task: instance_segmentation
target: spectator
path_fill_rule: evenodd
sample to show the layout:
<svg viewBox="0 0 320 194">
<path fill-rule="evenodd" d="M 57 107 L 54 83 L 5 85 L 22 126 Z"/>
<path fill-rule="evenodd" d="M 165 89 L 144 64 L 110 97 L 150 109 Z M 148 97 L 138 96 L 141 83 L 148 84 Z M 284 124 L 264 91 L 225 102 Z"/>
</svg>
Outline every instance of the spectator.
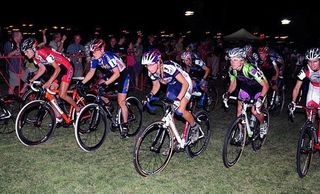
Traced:
<svg viewBox="0 0 320 194">
<path fill-rule="evenodd" d="M 27 74 L 25 72 L 23 65 L 23 58 L 21 54 L 20 48 L 22 39 L 22 33 L 18 31 L 14 31 L 12 35 L 12 39 L 11 41 L 7 41 L 4 46 L 4 53 L 6 56 L 13 57 L 18 57 L 16 58 L 9 59 L 9 68 L 8 66 L 9 74 L 9 88 L 8 92 L 9 94 L 13 94 L 15 89 L 15 87 L 20 86 L 20 79 L 25 82 L 26 82 L 26 78 Z"/>
<path fill-rule="evenodd" d="M 74 43 L 70 44 L 67 48 L 67 52 L 72 64 L 74 68 L 74 77 L 79 77 L 83 76 L 83 65 L 82 60 L 84 56 L 85 49 L 83 45 L 79 43 L 81 42 L 81 37 L 79 34 L 75 34 L 77 35 L 74 35 Z"/>
<path fill-rule="evenodd" d="M 49 46 L 55 50 L 62 53 L 64 49 L 63 47 L 64 45 L 65 40 L 67 39 L 66 35 L 63 35 L 63 37 L 61 37 L 61 33 L 56 33 L 55 35 L 54 33 L 53 39 L 54 40 L 50 41 Z"/>
</svg>

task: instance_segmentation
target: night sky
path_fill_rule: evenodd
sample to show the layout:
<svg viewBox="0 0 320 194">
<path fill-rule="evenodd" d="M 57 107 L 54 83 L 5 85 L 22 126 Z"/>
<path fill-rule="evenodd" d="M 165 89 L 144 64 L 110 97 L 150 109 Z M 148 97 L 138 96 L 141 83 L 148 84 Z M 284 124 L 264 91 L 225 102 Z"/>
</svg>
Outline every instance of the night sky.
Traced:
<svg viewBox="0 0 320 194">
<path fill-rule="evenodd" d="M 105 1 L 102 5 L 93 1 L 87 1 L 87 4 L 81 4 L 78 2 L 70 2 L 73 6 L 66 6 L 64 1 L 59 0 L 45 3 L 41 9 L 41 3 L 31 2 L 21 2 L 16 13 L 1 19 L 4 25 L 12 24 L 33 23 L 39 26 L 62 25 L 69 25 L 76 26 L 81 30 L 93 29 L 96 26 L 101 26 L 105 31 L 112 32 L 116 32 L 122 29 L 139 30 L 143 30 L 147 32 L 157 32 L 164 30 L 175 32 L 180 32 L 189 30 L 196 31 L 205 31 L 210 30 L 223 32 L 225 34 L 231 33 L 243 27 L 252 32 L 256 31 L 268 33 L 274 35 L 288 34 L 293 36 L 302 38 L 307 37 L 317 37 L 318 35 L 315 29 L 320 23 L 320 18 L 317 8 L 311 3 L 300 3 L 292 2 L 288 5 L 281 3 L 271 3 L 270 1 L 258 2 L 264 6 L 252 3 L 245 3 L 241 1 L 236 2 L 227 0 L 221 1 L 219 6 L 213 3 L 216 1 L 208 0 L 199 1 L 194 0 L 190 1 L 186 0 L 166 0 L 150 1 L 147 3 L 139 1 Z M 286 26 L 281 25 L 280 20 L 284 18 L 288 18 L 292 20 L 291 24 Z M 195 15 L 190 17 L 185 17 L 184 12 L 189 9 L 195 11 Z"/>
</svg>

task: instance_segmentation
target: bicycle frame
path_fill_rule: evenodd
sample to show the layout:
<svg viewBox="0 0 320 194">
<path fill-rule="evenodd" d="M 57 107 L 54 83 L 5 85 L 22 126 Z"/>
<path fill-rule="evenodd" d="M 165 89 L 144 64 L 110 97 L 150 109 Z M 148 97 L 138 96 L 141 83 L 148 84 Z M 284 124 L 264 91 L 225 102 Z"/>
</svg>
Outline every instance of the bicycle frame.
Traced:
<svg viewBox="0 0 320 194">
<path fill-rule="evenodd" d="M 67 124 L 69 124 L 74 120 L 73 115 L 74 117 L 73 111 L 74 113 L 75 109 L 73 106 L 70 106 L 69 112 L 68 110 L 69 115 L 66 114 L 60 107 L 57 102 L 57 100 L 55 96 L 59 93 L 59 90 L 55 89 L 55 90 L 46 89 L 44 95 L 45 99 L 49 101 L 53 108 L 57 110 Z M 84 99 L 78 95 L 77 89 L 72 89 L 74 90 L 69 90 L 68 89 L 67 94 L 72 94 L 72 99 L 77 101 L 75 102 L 77 103 L 82 100 Z M 31 84 L 31 89 L 38 92 L 41 90 L 36 88 L 32 85 Z M 39 84 L 38 82 L 34 82 L 35 84 Z"/>
<path fill-rule="evenodd" d="M 243 125 L 244 123 L 246 127 L 246 130 L 248 134 L 249 137 L 252 137 L 253 133 L 253 132 L 250 127 L 248 118 L 247 111 L 248 108 L 253 107 L 253 102 L 255 101 L 251 100 L 249 101 L 242 101 L 242 110 L 240 116 L 243 117 L 244 117 L 244 121 L 242 121 Z M 231 96 L 230 95 L 229 99 L 237 100 L 237 97 Z M 226 101 L 224 102 L 226 107 L 228 108 L 227 103 Z"/>
<path fill-rule="evenodd" d="M 12 116 L 12 112 L 11 114 L 10 110 L 7 109 L 4 102 L 0 99 L 0 107 L 3 111 L 3 113 L 4 114 L 0 115 L 0 121 L 3 120 L 10 118 Z"/>
<path fill-rule="evenodd" d="M 187 137 L 188 129 L 190 125 L 188 122 L 186 122 L 181 136 L 180 136 L 176 126 L 174 122 L 174 105 L 167 105 L 166 103 L 166 109 L 165 116 L 160 120 L 164 122 L 164 126 L 167 128 L 169 127 L 174 136 L 179 144 L 178 143 L 179 147 L 180 148 L 184 149 L 186 145 L 190 144 L 188 143 L 190 142 L 186 141 Z M 199 139 L 203 137 L 204 135 L 204 134 L 201 128 L 199 128 L 201 136 L 200 134 Z"/>
</svg>

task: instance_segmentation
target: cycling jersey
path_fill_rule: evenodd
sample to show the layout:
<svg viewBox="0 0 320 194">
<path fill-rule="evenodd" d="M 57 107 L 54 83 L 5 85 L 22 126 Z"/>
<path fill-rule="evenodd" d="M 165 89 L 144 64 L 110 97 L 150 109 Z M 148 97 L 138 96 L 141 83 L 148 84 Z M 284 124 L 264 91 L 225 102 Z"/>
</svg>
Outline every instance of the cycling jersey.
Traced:
<svg viewBox="0 0 320 194">
<path fill-rule="evenodd" d="M 91 62 L 91 68 L 96 69 L 97 67 L 101 67 L 102 68 L 110 71 L 115 68 L 117 67 L 121 73 L 126 67 L 126 66 L 122 59 L 116 55 L 108 51 L 105 51 L 101 58 L 97 59 L 93 59 Z"/>
<path fill-rule="evenodd" d="M 310 80 L 308 93 L 307 95 L 307 99 L 306 103 L 307 107 L 314 107 L 319 108 L 320 106 L 320 70 L 316 71 L 310 70 L 312 69 L 308 66 L 304 67 L 303 67 L 297 77 L 298 77 L 298 79 L 302 81 L 303 80 L 306 78 L 307 78 Z"/>
<path fill-rule="evenodd" d="M 40 49 L 35 51 L 34 63 L 37 64 L 42 63 L 40 64 L 47 65 L 48 65 L 54 62 L 56 62 L 59 66 L 61 70 L 56 80 L 60 82 L 61 81 L 65 82 L 70 83 L 73 75 L 73 69 L 72 65 L 69 60 L 60 53 L 51 48 L 42 48 Z"/>
<path fill-rule="evenodd" d="M 239 86 L 240 90 L 238 98 L 242 100 L 247 99 L 247 97 L 250 97 L 250 99 L 256 99 L 258 94 L 262 89 L 261 82 L 266 79 L 263 73 L 258 69 L 257 69 L 252 65 L 248 63 L 245 63 L 240 71 L 234 70 L 231 67 L 229 71 L 230 80 L 233 81 L 237 80 L 237 85 Z"/>
<path fill-rule="evenodd" d="M 190 66 L 190 73 L 189 71 L 190 77 L 200 79 L 204 76 L 205 72 L 203 69 L 204 66 L 206 66 L 205 62 L 198 57 L 195 53 L 192 53 L 191 56 L 192 64 Z"/>
<path fill-rule="evenodd" d="M 106 70 L 108 71 L 103 73 L 106 75 L 108 76 L 106 77 L 110 77 L 110 73 L 114 68 L 118 68 L 120 72 L 120 77 L 117 79 L 118 83 L 118 89 L 117 89 L 119 93 L 127 93 L 129 89 L 129 80 L 130 80 L 126 67 L 125 63 L 123 62 L 121 58 L 114 54 L 108 51 L 105 51 L 102 56 L 101 58 L 91 60 L 91 67 L 92 69 L 101 68 L 104 70 Z"/>
<path fill-rule="evenodd" d="M 262 71 L 267 79 L 267 80 L 271 81 L 271 79 L 275 74 L 276 73 L 275 69 L 277 65 L 278 64 L 274 61 L 269 58 L 271 57 L 267 57 L 267 59 L 266 60 L 262 60 L 259 62 L 259 66 Z"/>
<path fill-rule="evenodd" d="M 157 73 L 151 74 L 149 71 L 148 74 L 152 81 L 158 80 L 162 83 L 168 85 L 167 90 L 167 98 L 171 100 L 175 100 L 175 99 L 178 95 L 181 89 L 182 85 L 176 78 L 177 75 L 180 74 L 186 79 L 189 85 L 187 91 L 185 95 L 185 98 L 189 100 L 191 96 L 192 90 L 192 82 L 188 74 L 188 73 L 183 70 L 182 69 L 180 65 L 172 61 L 165 61 L 163 64 L 163 70 L 162 75 L 156 74 Z"/>
</svg>

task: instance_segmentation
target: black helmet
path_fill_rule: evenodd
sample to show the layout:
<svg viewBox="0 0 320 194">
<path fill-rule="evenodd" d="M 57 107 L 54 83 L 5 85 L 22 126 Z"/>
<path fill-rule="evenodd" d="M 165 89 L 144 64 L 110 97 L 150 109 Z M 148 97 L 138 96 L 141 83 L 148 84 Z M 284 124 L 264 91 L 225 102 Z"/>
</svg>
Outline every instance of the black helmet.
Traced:
<svg viewBox="0 0 320 194">
<path fill-rule="evenodd" d="M 28 50 L 29 49 L 33 48 L 35 43 L 36 43 L 36 39 L 34 38 L 28 38 L 24 40 L 21 47 L 21 51 L 24 52 Z"/>
</svg>

